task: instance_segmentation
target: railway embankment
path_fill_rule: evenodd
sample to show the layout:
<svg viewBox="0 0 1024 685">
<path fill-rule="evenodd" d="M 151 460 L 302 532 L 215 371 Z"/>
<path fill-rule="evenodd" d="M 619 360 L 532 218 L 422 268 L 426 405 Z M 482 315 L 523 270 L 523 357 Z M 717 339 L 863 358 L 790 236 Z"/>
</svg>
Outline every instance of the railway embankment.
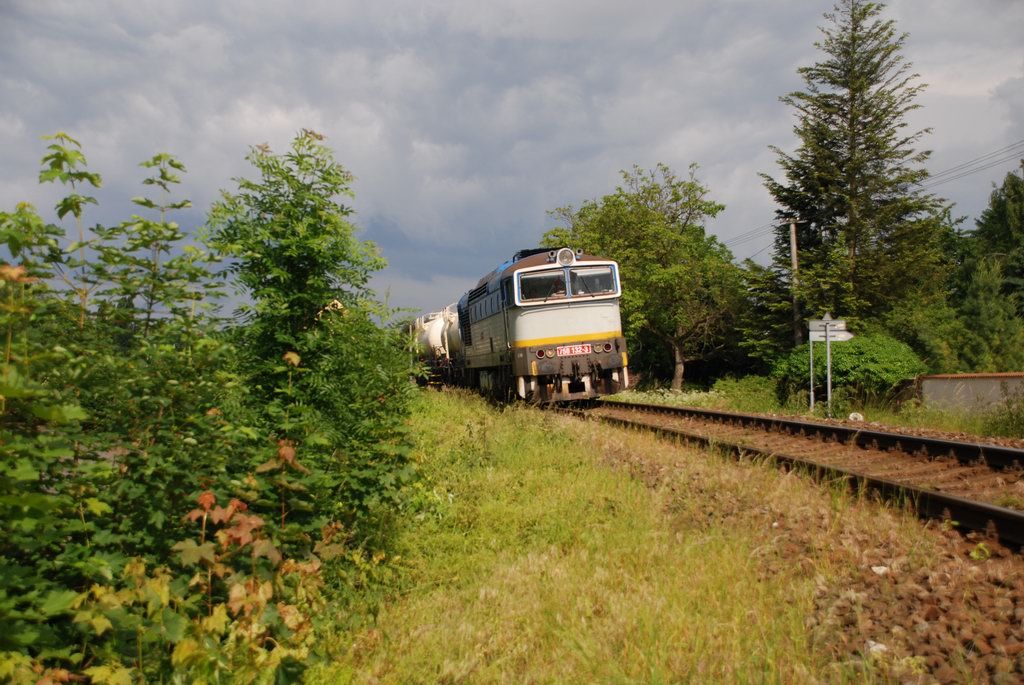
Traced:
<svg viewBox="0 0 1024 685">
<path fill-rule="evenodd" d="M 327 646 L 332 658 L 314 677 L 382 682 L 606 682 L 611 681 L 860 682 L 866 678 L 904 682 L 1017 682 L 1024 674 L 1024 567 L 1019 557 L 980 535 L 966 537 L 939 523 L 921 524 L 913 514 L 754 460 L 739 461 L 704 450 L 680 446 L 645 433 L 598 425 L 523 407 L 495 408 L 467 394 L 424 392 L 413 424 L 423 477 L 399 546 L 398 580 L 370 623 L 339 635 Z"/>
</svg>

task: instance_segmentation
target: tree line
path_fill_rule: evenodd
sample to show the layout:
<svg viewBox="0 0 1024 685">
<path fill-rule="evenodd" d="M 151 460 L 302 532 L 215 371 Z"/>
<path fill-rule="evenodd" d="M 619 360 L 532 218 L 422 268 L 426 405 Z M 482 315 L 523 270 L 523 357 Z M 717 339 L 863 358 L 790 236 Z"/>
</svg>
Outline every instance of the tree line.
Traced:
<svg viewBox="0 0 1024 685">
<path fill-rule="evenodd" d="M 766 267 L 748 259 L 737 265 L 730 251 L 708 231 L 708 223 L 724 209 L 698 177 L 696 164 L 682 177 L 666 165 L 622 171 L 622 185 L 603 197 L 552 211 L 560 225 L 544 234 L 546 246 L 566 244 L 617 259 L 623 268 L 623 322 L 634 349 L 634 365 L 680 389 L 689 363 L 712 375 L 776 372 L 805 341 L 806 320 L 829 313 L 848 319 L 851 329 L 869 337 L 857 345 L 882 349 L 907 361 L 907 368 L 939 372 L 1024 371 L 1024 227 L 1024 181 L 1019 173 L 1007 173 L 973 228 L 965 228 L 949 202 L 925 189 L 929 151 L 921 147 L 929 130 L 909 130 L 907 119 L 924 87 L 902 54 L 908 36 L 883 16 L 884 5 L 863 0 L 841 0 L 825 16 L 817 63 L 798 69 L 804 87 L 780 98 L 794 113 L 797 148 L 789 151 L 773 145 L 780 171 L 760 176 L 777 205 L 771 261 Z M 795 228 L 796 269 L 793 258 L 791 228 Z"/>
</svg>

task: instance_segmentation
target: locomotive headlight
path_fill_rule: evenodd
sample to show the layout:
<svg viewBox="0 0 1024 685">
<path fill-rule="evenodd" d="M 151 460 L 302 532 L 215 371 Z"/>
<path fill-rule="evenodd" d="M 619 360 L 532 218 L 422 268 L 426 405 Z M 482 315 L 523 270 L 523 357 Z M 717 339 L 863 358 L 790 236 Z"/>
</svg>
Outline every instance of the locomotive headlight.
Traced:
<svg viewBox="0 0 1024 685">
<path fill-rule="evenodd" d="M 547 349 L 545 352 L 546 357 L 549 358 L 553 358 L 554 356 L 554 350 L 552 349 Z"/>
<path fill-rule="evenodd" d="M 609 353 L 612 349 L 612 345 L 609 341 L 609 343 L 605 343 L 603 346 L 604 351 Z"/>
<path fill-rule="evenodd" d="M 563 248 L 558 251 L 557 258 L 558 263 L 563 266 L 571 266 L 575 261 L 575 256 L 572 250 L 568 248 Z"/>
</svg>

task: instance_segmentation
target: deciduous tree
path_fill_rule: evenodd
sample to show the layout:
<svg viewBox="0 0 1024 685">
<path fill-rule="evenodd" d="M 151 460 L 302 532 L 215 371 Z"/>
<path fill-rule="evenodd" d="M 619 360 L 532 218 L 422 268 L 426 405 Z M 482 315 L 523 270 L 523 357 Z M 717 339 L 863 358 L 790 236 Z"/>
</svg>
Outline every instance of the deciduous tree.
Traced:
<svg viewBox="0 0 1024 685">
<path fill-rule="evenodd" d="M 732 263 L 729 251 L 712 236 L 705 234 L 705 223 L 725 208 L 709 198 L 710 191 L 696 178 L 696 166 L 691 166 L 688 177 L 680 179 L 667 165 L 659 164 L 655 170 L 634 169 L 622 172 L 623 185 L 601 199 L 585 202 L 580 208 L 564 207 L 552 212 L 567 225 L 546 232 L 543 243 L 549 246 L 569 245 L 619 261 L 623 283 L 622 311 L 627 335 L 635 339 L 642 331 L 652 335 L 670 348 L 674 364 L 672 389 L 682 388 L 686 363 L 706 358 L 723 347 L 741 295 L 739 268 Z"/>
</svg>

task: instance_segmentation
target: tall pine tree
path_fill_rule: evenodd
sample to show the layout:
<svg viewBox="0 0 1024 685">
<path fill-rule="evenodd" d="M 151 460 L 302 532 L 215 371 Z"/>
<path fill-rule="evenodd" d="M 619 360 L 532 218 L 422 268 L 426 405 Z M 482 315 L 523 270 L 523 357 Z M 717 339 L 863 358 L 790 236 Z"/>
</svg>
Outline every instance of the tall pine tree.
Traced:
<svg viewBox="0 0 1024 685">
<path fill-rule="evenodd" d="M 1019 174 L 1011 172 L 1007 174 L 1001 186 L 995 188 L 991 194 L 989 204 L 976 222 L 976 229 L 967 236 L 968 254 L 965 265 L 969 269 L 988 254 L 1001 256 L 1003 271 L 1003 293 L 1014 297 L 1020 307 L 1024 296 L 1024 160 Z"/>
<path fill-rule="evenodd" d="M 823 39 L 815 44 L 824 58 L 812 66 L 798 69 L 806 88 L 780 98 L 795 110 L 798 148 L 791 154 L 773 146 L 785 177 L 779 180 L 762 173 L 766 187 L 780 206 L 776 213 L 780 221 L 775 247 L 775 268 L 789 275 L 789 220 L 797 218 L 799 269 L 796 288 L 806 316 L 821 316 L 825 311 L 855 319 L 883 320 L 886 314 L 907 300 L 931 300 L 936 289 L 945 287 L 949 265 L 943 250 L 952 232 L 942 201 L 919 187 L 928 174 L 922 165 L 930 153 L 915 148 L 928 129 L 907 132 L 907 114 L 918 107 L 915 100 L 924 87 L 901 54 L 907 35 L 897 32 L 894 21 L 881 18 L 883 5 L 863 0 L 839 0 L 822 30 Z"/>
<path fill-rule="evenodd" d="M 1015 294 L 1007 295 L 1002 292 L 1004 277 L 1003 268 L 999 256 L 981 257 L 975 264 L 960 310 L 966 333 L 961 349 L 962 368 L 969 371 L 988 372 L 1019 371 L 1024 369 L 1024 322 L 1017 314 L 1017 299 Z"/>
</svg>

